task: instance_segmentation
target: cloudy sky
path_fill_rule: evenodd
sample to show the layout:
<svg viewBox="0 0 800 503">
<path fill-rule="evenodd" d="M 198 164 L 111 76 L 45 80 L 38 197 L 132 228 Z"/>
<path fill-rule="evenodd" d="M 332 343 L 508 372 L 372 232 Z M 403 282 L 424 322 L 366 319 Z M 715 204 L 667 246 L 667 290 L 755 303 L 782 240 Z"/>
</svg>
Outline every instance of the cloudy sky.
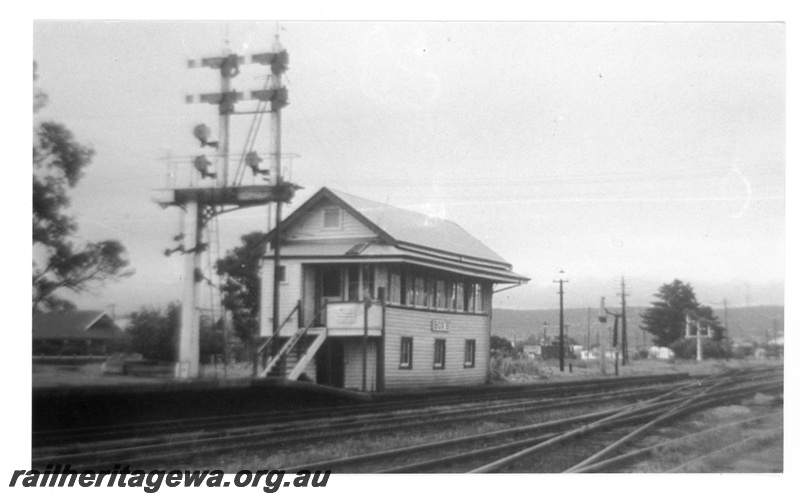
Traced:
<svg viewBox="0 0 800 503">
<path fill-rule="evenodd" d="M 284 111 L 283 152 L 295 154 L 288 167 L 289 179 L 305 187 L 295 200 L 294 208 L 323 186 L 456 221 L 531 279 L 531 283 L 496 296 L 499 308 L 556 308 L 554 276 L 563 267 L 569 279 L 566 302 L 571 307 L 596 306 L 601 295 L 613 299 L 624 274 L 633 304 L 648 305 L 657 286 L 677 278 L 694 285 L 701 303 L 736 306 L 783 303 L 785 214 L 785 26 L 777 23 L 595 23 L 469 22 L 382 23 L 370 22 L 284 22 L 279 37 L 291 56 L 286 80 L 291 103 Z M 190 132 L 197 122 L 217 126 L 215 106 L 185 104 L 185 95 L 218 90 L 218 73 L 187 68 L 187 60 L 218 55 L 226 48 L 243 55 L 269 50 L 276 30 L 275 22 L 34 22 L 33 55 L 39 66 L 40 84 L 50 102 L 35 118 L 60 120 L 98 153 L 72 197 L 82 240 L 117 238 L 127 246 L 136 275 L 76 300 L 80 308 L 104 308 L 113 303 L 119 313 L 145 305 L 161 305 L 180 296 L 181 259 L 162 254 L 179 230 L 179 210 L 159 208 L 152 200 L 167 183 L 167 156 L 184 159 L 201 153 Z M 241 234 L 266 227 L 264 208 L 225 216 L 221 221 L 222 249 L 233 247 Z M 246 66 L 233 84 L 240 91 L 263 88 L 265 68 Z M 241 152 L 252 115 L 235 116 L 232 151 Z M 257 147 L 267 152 L 267 131 L 264 127 Z M 252 110 L 254 103 L 241 102 L 238 110 Z"/>
</svg>

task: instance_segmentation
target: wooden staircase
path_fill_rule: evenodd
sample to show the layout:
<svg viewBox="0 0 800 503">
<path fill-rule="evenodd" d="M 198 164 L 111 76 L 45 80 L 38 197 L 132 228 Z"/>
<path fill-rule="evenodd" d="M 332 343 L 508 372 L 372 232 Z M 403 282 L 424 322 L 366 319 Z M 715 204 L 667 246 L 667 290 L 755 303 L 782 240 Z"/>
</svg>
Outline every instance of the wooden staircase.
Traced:
<svg viewBox="0 0 800 503">
<path fill-rule="evenodd" d="M 286 377 L 290 380 L 296 380 L 300 377 L 324 342 L 327 337 L 327 329 L 323 327 L 312 327 L 320 313 L 315 316 L 306 326 L 299 330 L 282 345 L 275 355 L 269 357 L 259 375 L 263 377 Z M 279 332 L 295 312 L 300 312 L 303 306 L 299 301 L 297 306 L 281 325 L 277 332 L 259 349 L 259 353 L 267 354 L 268 349 L 274 344 L 280 344 Z M 298 350 L 293 352 L 294 348 Z"/>
<path fill-rule="evenodd" d="M 290 367 L 287 378 L 290 380 L 296 380 L 306 368 L 327 337 L 327 330 L 323 327 L 300 329 L 290 338 L 286 341 L 274 357 L 270 357 L 260 375 L 265 378 L 268 375 L 282 363 L 286 363 L 287 371 Z M 297 356 L 291 359 L 292 351 L 304 337 L 314 337 L 313 341 L 306 347 L 304 351 L 296 352 Z"/>
</svg>

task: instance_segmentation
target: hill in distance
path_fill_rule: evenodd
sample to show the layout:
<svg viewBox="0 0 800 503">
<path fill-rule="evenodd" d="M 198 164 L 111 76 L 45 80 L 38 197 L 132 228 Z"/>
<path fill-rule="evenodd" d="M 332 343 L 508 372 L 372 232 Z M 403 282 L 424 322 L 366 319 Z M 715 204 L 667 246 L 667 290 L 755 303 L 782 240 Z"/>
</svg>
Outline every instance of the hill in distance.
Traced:
<svg viewBox="0 0 800 503">
<path fill-rule="evenodd" d="M 559 309 L 537 310 L 515 310 L 494 308 L 492 320 L 492 334 L 520 343 L 531 338 L 540 339 L 545 333 L 549 339 L 557 338 L 559 333 Z M 777 335 L 782 337 L 784 328 L 784 306 L 769 305 L 767 306 L 733 307 L 727 309 L 728 336 L 734 341 L 742 342 L 749 341 L 763 343 Z M 597 317 L 599 308 L 571 308 L 564 311 L 565 335 L 571 337 L 581 344 L 585 344 L 587 339 L 587 326 L 591 339 L 591 344 L 595 343 L 600 324 Z M 649 334 L 640 329 L 641 315 L 648 307 L 627 307 L 628 332 L 630 344 L 637 347 L 652 345 Z M 714 311 L 721 324 L 725 325 L 725 314 L 723 310 Z M 609 323 L 613 325 L 613 317 L 609 317 Z M 611 309 L 617 313 L 619 309 Z"/>
</svg>

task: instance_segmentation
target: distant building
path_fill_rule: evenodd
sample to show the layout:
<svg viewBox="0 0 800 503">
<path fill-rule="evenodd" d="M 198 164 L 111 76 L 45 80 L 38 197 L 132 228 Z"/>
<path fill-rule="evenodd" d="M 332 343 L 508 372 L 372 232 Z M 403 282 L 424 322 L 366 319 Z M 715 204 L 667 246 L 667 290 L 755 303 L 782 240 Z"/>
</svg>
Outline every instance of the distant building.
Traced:
<svg viewBox="0 0 800 503">
<path fill-rule="evenodd" d="M 652 346 L 648 350 L 648 357 L 652 359 L 672 359 L 676 357 L 674 351 L 667 347 Z"/>
<path fill-rule="evenodd" d="M 523 354 L 528 357 L 533 358 L 542 358 L 542 345 L 523 345 Z"/>
<path fill-rule="evenodd" d="M 519 285 L 529 279 L 512 271 L 511 265 L 455 223 L 324 188 L 297 209 L 283 222 L 281 243 L 280 306 L 281 348 L 288 348 L 285 364 L 277 373 L 291 379 L 306 378 L 317 383 L 344 388 L 377 390 L 445 385 L 477 385 L 488 381 L 493 288 L 496 284 Z M 272 336 L 274 257 L 268 251 L 262 271 L 261 337 Z M 266 238 L 272 243 L 274 231 Z"/>
<path fill-rule="evenodd" d="M 32 341 L 33 355 L 102 355 L 123 349 L 130 341 L 130 335 L 119 327 L 111 317 L 102 310 L 93 311 L 62 311 L 43 313 L 34 313 L 32 319 Z"/>
</svg>

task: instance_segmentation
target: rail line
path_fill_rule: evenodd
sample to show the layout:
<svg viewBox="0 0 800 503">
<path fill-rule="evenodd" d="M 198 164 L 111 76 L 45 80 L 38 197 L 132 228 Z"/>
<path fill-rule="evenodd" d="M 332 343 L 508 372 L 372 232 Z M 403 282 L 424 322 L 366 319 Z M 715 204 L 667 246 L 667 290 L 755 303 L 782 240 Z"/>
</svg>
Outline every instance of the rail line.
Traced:
<svg viewBox="0 0 800 503">
<path fill-rule="evenodd" d="M 196 421 L 193 425 L 202 425 L 198 430 L 168 432 L 161 435 L 86 442 L 34 448 L 33 466 L 64 462 L 85 468 L 123 462 L 134 466 L 155 466 L 160 463 L 210 460 L 224 453 L 258 452 L 270 447 L 285 449 L 317 442 L 340 441 L 347 438 L 440 428 L 444 425 L 472 422 L 479 419 L 528 421 L 545 411 L 564 412 L 563 417 L 511 427 L 497 426 L 491 431 L 339 458 L 302 463 L 294 467 L 269 467 L 289 470 L 324 468 L 346 473 L 365 472 L 389 473 L 530 471 L 595 471 L 634 440 L 651 430 L 696 410 L 740 399 L 758 392 L 775 392 L 783 388 L 782 374 L 777 378 L 773 370 L 731 372 L 695 379 L 670 380 L 666 385 L 655 379 L 624 382 L 625 389 L 599 392 L 597 385 L 555 386 L 532 398 L 531 391 L 466 397 L 458 400 L 453 397 L 433 397 L 425 406 L 416 401 L 407 408 L 398 407 L 399 401 L 356 407 L 319 409 L 308 418 L 280 421 L 276 415 L 253 415 L 246 418 L 262 421 L 266 424 L 238 423 L 243 425 L 214 430 L 208 428 L 225 418 L 214 418 L 209 422 Z M 555 460 L 543 470 L 540 461 L 531 466 L 528 459 L 542 453 Z M 557 456 L 550 455 L 555 446 L 561 446 Z M 584 410 L 604 407 L 588 414 Z M 605 389 L 613 387 L 606 380 Z"/>
<path fill-rule="evenodd" d="M 378 403 L 368 403 L 355 405 L 299 409 L 284 411 L 155 421 L 103 426 L 37 431 L 33 432 L 33 447 L 44 447 L 62 444 L 101 441 L 105 439 L 120 439 L 147 436 L 169 435 L 210 430 L 252 426 L 261 426 L 292 421 L 329 420 L 352 417 L 357 414 L 390 414 L 399 410 L 414 410 L 451 405 L 464 405 L 495 400 L 509 400 L 528 397 L 564 396 L 586 392 L 595 392 L 627 385 L 639 385 L 674 382 L 689 379 L 688 373 L 614 379 L 603 379 L 546 385 L 526 385 L 502 387 L 494 387 L 490 390 L 478 388 L 459 390 L 455 396 L 454 391 L 421 393 L 413 399 L 383 396 Z"/>
<path fill-rule="evenodd" d="M 598 412 L 530 425 L 424 444 L 336 459 L 330 459 L 286 468 L 287 470 L 328 468 L 349 472 L 367 471 L 382 473 L 478 472 L 499 471 L 514 462 L 551 447 L 573 439 L 585 441 L 591 433 L 602 432 L 609 439 L 615 439 L 629 433 L 631 424 L 635 426 L 685 402 L 689 404 L 696 400 L 695 384 L 685 386 L 678 386 L 667 392 L 638 404 L 611 408 Z M 700 394 L 704 394 L 713 386 L 730 385 L 745 379 L 756 383 L 728 391 L 724 394 L 711 395 L 702 405 L 710 406 L 716 401 L 733 399 L 758 391 L 782 389 L 782 381 L 762 382 L 754 373 L 745 377 L 740 375 L 734 380 L 722 376 L 706 379 Z M 473 463 L 504 452 L 512 454 L 490 463 L 477 466 Z M 435 452 L 435 457 L 425 457 L 427 452 Z M 688 414 L 688 408 L 681 411 Z"/>
<path fill-rule="evenodd" d="M 199 431 L 181 435 L 171 435 L 154 438 L 150 437 L 78 444 L 35 450 L 34 464 L 41 462 L 77 464 L 94 460 L 113 460 L 124 459 L 129 463 L 149 463 L 185 457 L 189 455 L 200 455 L 256 447 L 285 446 L 367 433 L 378 433 L 422 426 L 438 425 L 480 418 L 494 417 L 530 410 L 543 410 L 601 403 L 610 400 L 632 400 L 659 392 L 664 386 L 652 385 L 634 389 L 585 395 L 564 399 L 551 398 L 533 399 L 515 399 L 498 403 L 494 400 L 487 404 L 478 406 L 471 402 L 456 407 L 418 411 L 396 411 L 388 417 L 384 413 L 374 414 L 361 414 L 335 418 L 330 421 L 313 420 L 278 423 L 263 426 L 227 429 L 209 432 Z"/>
</svg>

